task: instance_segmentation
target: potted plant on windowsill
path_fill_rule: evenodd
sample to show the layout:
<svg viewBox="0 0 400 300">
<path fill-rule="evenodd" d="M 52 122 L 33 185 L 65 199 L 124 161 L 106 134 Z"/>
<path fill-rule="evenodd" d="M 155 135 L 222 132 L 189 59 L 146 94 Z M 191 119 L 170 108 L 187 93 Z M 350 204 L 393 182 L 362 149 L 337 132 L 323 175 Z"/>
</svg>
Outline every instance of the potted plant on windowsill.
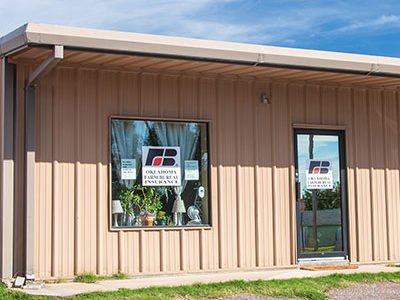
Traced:
<svg viewBox="0 0 400 300">
<path fill-rule="evenodd" d="M 133 203 L 137 208 L 139 212 L 139 216 L 141 219 L 143 226 L 152 226 L 157 213 L 162 207 L 162 203 L 161 198 L 165 195 L 168 201 L 168 194 L 162 188 L 147 186 L 143 186 L 138 184 L 133 187 Z"/>
<path fill-rule="evenodd" d="M 130 225 L 131 220 L 133 223 L 134 217 L 133 206 L 134 206 L 133 202 L 134 196 L 134 192 L 132 188 L 128 188 L 127 186 L 123 185 L 122 184 L 118 193 L 118 199 L 120 203 L 123 210 L 123 212 L 125 216 L 125 223 L 130 223 L 128 224 L 123 224 L 126 225 Z"/>
<path fill-rule="evenodd" d="M 166 212 L 164 211 L 158 211 L 156 221 L 157 221 L 157 225 L 165 225 L 163 226 L 167 225 L 167 219 Z"/>
</svg>

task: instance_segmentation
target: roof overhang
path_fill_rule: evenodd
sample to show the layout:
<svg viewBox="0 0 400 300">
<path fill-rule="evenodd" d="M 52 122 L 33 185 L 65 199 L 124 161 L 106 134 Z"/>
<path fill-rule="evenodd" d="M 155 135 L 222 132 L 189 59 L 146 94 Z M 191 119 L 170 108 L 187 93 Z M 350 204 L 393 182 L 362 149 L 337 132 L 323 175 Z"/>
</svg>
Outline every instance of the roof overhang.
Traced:
<svg viewBox="0 0 400 300">
<path fill-rule="evenodd" d="M 0 39 L 0 56 L 6 56 L 28 46 L 47 46 L 62 45 L 66 49 L 75 49 L 104 52 L 176 58 L 249 65 L 260 65 L 299 69 L 313 70 L 396 77 L 400 77 L 400 59 L 387 57 L 330 52 L 246 44 L 183 38 L 101 30 L 77 28 L 62 26 L 28 23 L 5 36 Z"/>
</svg>

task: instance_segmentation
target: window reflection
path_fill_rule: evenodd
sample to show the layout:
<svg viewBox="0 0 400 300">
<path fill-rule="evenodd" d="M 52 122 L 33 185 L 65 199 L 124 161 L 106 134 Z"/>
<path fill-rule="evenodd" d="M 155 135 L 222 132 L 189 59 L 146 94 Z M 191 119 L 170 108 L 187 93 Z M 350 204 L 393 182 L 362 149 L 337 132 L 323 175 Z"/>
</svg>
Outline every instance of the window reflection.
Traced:
<svg viewBox="0 0 400 300">
<path fill-rule="evenodd" d="M 146 120 L 113 119 L 111 121 L 111 179 L 112 197 L 111 210 L 113 227 L 168 226 L 196 226 L 209 224 L 208 161 L 208 133 L 207 123 L 197 122 L 181 122 Z"/>
</svg>

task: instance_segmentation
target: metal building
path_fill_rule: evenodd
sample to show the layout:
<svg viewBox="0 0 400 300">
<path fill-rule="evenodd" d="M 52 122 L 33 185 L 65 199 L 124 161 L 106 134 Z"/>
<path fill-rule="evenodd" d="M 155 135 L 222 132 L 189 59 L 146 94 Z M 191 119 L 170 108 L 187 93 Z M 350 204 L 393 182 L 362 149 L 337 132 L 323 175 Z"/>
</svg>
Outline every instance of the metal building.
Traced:
<svg viewBox="0 0 400 300">
<path fill-rule="evenodd" d="M 35 274 L 36 278 L 71 277 L 80 273 L 112 274 L 120 270 L 130 275 L 248 269 L 295 266 L 308 260 L 337 260 L 350 263 L 400 262 L 400 107 L 399 103 L 400 59 L 138 34 L 28 23 L 0 39 L 0 109 L 1 147 L 0 198 L 1 278 L 7 278 L 19 273 Z M 158 208 L 151 208 L 157 219 L 151 226 L 141 218 L 143 199 L 124 198 L 123 191 L 152 190 L 144 174 L 159 174 L 173 169 L 156 169 L 161 160 L 148 167 L 144 157 L 151 147 L 163 150 L 162 159 L 174 157 L 167 151 L 176 151 L 177 184 L 165 181 Z"/>
</svg>

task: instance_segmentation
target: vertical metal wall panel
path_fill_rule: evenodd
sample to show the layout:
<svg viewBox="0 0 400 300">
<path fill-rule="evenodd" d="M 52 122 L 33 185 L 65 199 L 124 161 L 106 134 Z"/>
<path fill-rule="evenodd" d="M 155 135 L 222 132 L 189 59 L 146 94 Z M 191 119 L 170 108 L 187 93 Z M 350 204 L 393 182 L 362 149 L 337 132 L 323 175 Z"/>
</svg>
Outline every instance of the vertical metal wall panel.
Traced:
<svg viewBox="0 0 400 300">
<path fill-rule="evenodd" d="M 290 138 L 291 134 L 290 121 L 288 117 L 288 110 L 287 87 L 287 83 L 273 83 L 271 94 L 274 99 L 275 105 L 271 107 L 273 124 L 272 144 L 274 156 L 273 165 L 273 194 L 274 196 L 273 203 L 275 246 L 275 265 L 282 266 L 290 264 L 290 196 L 290 186 L 295 183 L 290 183 L 289 171 L 289 167 L 294 159 L 290 157 L 290 152 L 289 147 L 293 146 Z"/>
<path fill-rule="evenodd" d="M 384 154 L 385 148 L 384 144 L 383 123 L 383 109 L 382 90 L 377 89 L 368 91 L 368 123 L 369 141 L 368 146 L 370 150 L 370 155 L 369 159 L 371 164 L 370 172 L 371 192 L 371 227 L 373 250 L 372 260 L 384 261 L 387 260 L 387 232 L 385 183 L 385 172 L 384 168 L 385 164 Z"/>
<path fill-rule="evenodd" d="M 140 89 L 141 93 L 140 95 L 141 105 L 140 104 L 141 110 L 141 116 L 158 117 L 160 112 L 159 98 L 158 93 L 159 95 L 159 88 L 158 75 L 150 73 L 143 73 L 141 77 L 141 85 Z"/>
<path fill-rule="evenodd" d="M 273 125 L 272 116 L 272 105 L 266 105 L 261 102 L 261 94 L 265 93 L 272 98 L 269 82 L 260 81 L 254 82 L 254 97 L 255 104 L 254 121 L 255 141 L 254 145 L 255 149 L 255 190 L 257 205 L 257 232 L 258 262 L 259 267 L 273 266 L 275 257 L 274 234 L 273 190 L 273 180 L 272 176 L 273 162 L 272 132 L 275 130 Z"/>
<path fill-rule="evenodd" d="M 1 274 L 2 278 L 12 278 L 15 274 L 13 269 L 14 243 L 14 196 L 15 187 L 14 183 L 15 151 L 15 74 L 16 67 L 12 64 L 8 63 L 6 58 L 0 58 L 0 117 L 0 130 L 1 134 L 0 143 L 0 168 L 1 173 L 0 194 L 1 202 L 0 206 L 1 230 L 1 252 L 0 262 L 1 268 Z"/>
<path fill-rule="evenodd" d="M 4 124 L 3 126 L 4 121 L 4 117 L 5 95 L 5 58 L 0 58 L 0 132 L 2 133 L 0 136 L 0 178 L 1 182 L 0 187 L 0 201 L 2 202 L 0 206 L 0 216 L 2 216 L 5 212 L 3 205 L 4 198 L 3 193 L 4 189 L 3 182 L 4 176 L 3 174 L 5 170 L 4 161 L 4 154 L 3 150 L 4 146 Z M 4 270 L 3 265 L 7 262 L 4 262 L 3 253 L 5 250 L 6 246 L 3 246 L 3 241 L 5 238 L 5 234 L 3 234 L 3 230 L 1 230 L 0 235 L 0 240 L 2 241 L 0 244 L 2 248 L 0 251 L 1 255 L 0 260 L 0 265 L 2 270 L 1 272 L 2 278 L 5 274 Z M 3 226 L 0 227 L 3 229 Z"/>
<path fill-rule="evenodd" d="M 139 80 L 140 76 L 136 73 L 120 72 L 118 75 L 118 115 L 138 115 L 140 108 L 140 97 Z M 122 272 L 129 274 L 139 273 L 139 255 L 133 255 L 133 253 L 139 253 L 139 249 L 138 245 L 139 241 L 139 236 L 137 232 L 128 232 L 130 233 L 120 232 L 119 235 L 119 255 L 118 269 Z"/>
<path fill-rule="evenodd" d="M 320 86 L 316 85 L 308 85 L 306 86 L 305 99 L 306 107 L 305 112 L 306 116 L 305 121 L 306 119 L 306 123 L 316 124 L 320 124 L 321 120 L 321 99 Z"/>
<path fill-rule="evenodd" d="M 124 250 L 125 260 L 125 265 L 122 266 L 121 271 L 126 273 L 127 274 L 138 274 L 139 272 L 139 268 L 140 264 L 139 259 L 140 259 L 139 254 L 138 256 L 140 250 L 139 245 L 139 232 L 127 232 L 125 238 L 125 246 Z"/>
<path fill-rule="evenodd" d="M 236 179 L 237 173 L 236 167 L 237 163 L 237 158 L 236 143 L 237 133 L 232 129 L 236 128 L 236 111 L 234 99 L 234 81 L 231 79 L 220 79 L 218 82 L 218 104 L 217 108 L 218 116 L 216 121 L 218 129 L 217 133 L 218 139 L 218 154 L 219 182 L 217 183 L 219 187 L 219 207 L 220 211 L 219 218 L 219 223 L 221 227 L 221 247 L 220 249 L 222 256 L 220 267 L 230 269 L 238 267 L 237 238 L 237 205 L 236 201 L 237 197 L 237 183 Z M 220 186 L 224 186 L 223 190 Z"/>
<path fill-rule="evenodd" d="M 254 125 L 251 121 L 253 118 L 253 104 L 255 100 L 252 96 L 251 86 L 251 82 L 241 80 L 236 82 L 235 88 L 236 102 L 236 119 L 235 130 L 237 134 L 236 144 L 237 158 L 237 174 L 236 178 L 237 192 L 237 218 L 238 258 L 238 267 L 243 268 L 250 268 L 255 266 L 255 232 L 254 189 L 254 137 L 253 133 L 254 129 Z"/>
<path fill-rule="evenodd" d="M 187 230 L 186 232 L 185 230 L 186 240 L 186 246 L 185 248 L 186 252 L 184 257 L 186 258 L 185 265 L 186 263 L 185 270 L 186 270 L 191 272 L 200 270 L 200 250 L 199 235 L 199 231 L 197 230 Z"/>
<path fill-rule="evenodd" d="M 180 264 L 180 248 L 179 231 L 165 231 L 164 234 L 165 236 L 163 240 L 164 245 L 163 247 L 165 253 L 164 257 L 165 261 L 164 267 L 166 272 L 167 271 L 174 272 L 179 272 L 181 267 Z M 188 256 L 191 258 L 191 255 Z"/>
<path fill-rule="evenodd" d="M 35 207 L 36 215 L 35 219 L 37 231 L 36 230 L 35 253 L 35 260 L 36 272 L 40 278 L 46 278 L 51 277 L 52 240 L 52 226 L 51 221 L 52 201 L 52 135 L 53 126 L 52 113 L 52 105 L 53 97 L 51 84 L 45 83 L 37 89 L 37 97 L 42 100 L 36 103 L 36 124 L 38 132 L 45 133 L 41 136 L 36 135 L 36 143 L 38 151 L 36 157 L 36 189 L 36 199 L 40 199 Z"/>
<path fill-rule="evenodd" d="M 288 93 L 289 93 L 289 100 L 291 107 L 291 111 L 292 113 L 291 118 L 293 123 L 303 124 L 306 123 L 306 111 L 305 92 L 305 88 L 304 84 L 290 84 Z"/>
<path fill-rule="evenodd" d="M 118 91 L 119 89 L 119 105 L 120 103 L 119 112 L 122 115 L 138 115 L 140 110 L 140 74 L 136 73 L 121 72 L 118 77 L 120 77 Z"/>
<path fill-rule="evenodd" d="M 81 124 L 82 80 L 82 70 L 75 70 L 74 83 L 75 84 L 74 91 L 74 118 L 75 116 L 74 129 L 75 140 L 74 147 L 74 183 L 75 187 L 74 192 L 74 273 L 82 273 L 82 270 L 86 269 L 86 263 L 82 258 L 82 249 L 84 242 L 82 239 L 82 224 L 83 220 L 82 215 L 84 201 L 82 201 L 82 169 L 83 171 L 81 160 L 82 155 L 81 138 Z"/>
<path fill-rule="evenodd" d="M 357 225 L 358 213 L 356 206 L 355 179 L 355 169 L 354 140 L 353 107 L 354 109 L 353 100 L 353 92 L 351 88 L 345 87 L 338 87 L 337 101 L 338 105 L 337 117 L 338 123 L 345 126 L 346 157 L 347 175 L 347 190 L 348 224 L 348 235 L 350 238 L 348 239 L 349 247 L 349 258 L 351 262 L 358 262 L 358 229 Z"/>
<path fill-rule="evenodd" d="M 98 212 L 98 229 L 101 239 L 100 247 L 103 247 L 103 256 L 100 256 L 103 266 L 102 271 L 106 274 L 112 274 L 118 272 L 118 252 L 119 254 L 118 232 L 109 232 L 109 193 L 108 189 L 109 181 L 109 170 L 108 166 L 109 158 L 109 116 L 118 113 L 118 101 L 119 95 L 118 86 L 118 73 L 111 71 L 99 71 L 98 94 L 98 115 L 97 126 L 98 135 L 97 146 L 101 149 L 98 153 L 98 170 L 100 177 L 98 182 L 99 188 L 98 202 L 97 206 Z"/>
<path fill-rule="evenodd" d="M 179 116 L 183 116 L 187 119 L 198 119 L 200 111 L 199 110 L 199 78 L 194 76 L 181 76 L 179 79 L 179 90 L 178 88 L 179 95 L 178 99 L 180 100 L 179 107 Z"/>
<path fill-rule="evenodd" d="M 59 239 L 58 255 L 60 268 L 59 276 L 64 277 L 68 277 L 74 274 L 74 260 L 75 230 L 74 225 L 75 219 L 74 215 L 75 197 L 75 141 L 76 143 L 74 126 L 75 122 L 75 73 L 73 69 L 63 69 L 58 73 L 57 80 L 57 84 L 59 88 L 58 96 L 56 101 L 58 102 L 55 121 L 59 124 L 58 130 L 55 135 L 54 143 L 58 145 L 57 150 L 53 159 L 59 162 L 58 167 L 59 176 L 58 179 L 58 190 L 53 201 L 57 202 L 58 226 L 58 230 L 57 234 Z"/>
<path fill-rule="evenodd" d="M 96 151 L 97 153 L 96 138 L 97 127 L 96 118 L 96 100 L 94 95 L 96 95 L 97 73 L 92 70 L 79 70 L 77 75 L 76 86 L 77 92 L 76 115 L 78 127 L 76 130 L 77 158 L 80 175 L 76 185 L 78 199 L 74 199 L 79 208 L 75 217 L 77 229 L 75 262 L 76 266 L 76 272 L 95 272 L 97 251 L 96 243 L 97 233 L 96 235 L 97 228 L 96 221 L 98 216 L 94 213 L 97 204 L 96 181 Z"/>
<path fill-rule="evenodd" d="M 353 150 L 355 155 L 355 165 L 356 163 L 355 176 L 356 194 L 357 196 L 356 205 L 358 213 L 358 222 L 359 256 L 359 261 L 364 262 L 371 261 L 372 257 L 371 221 L 371 213 L 370 198 L 371 194 L 370 187 L 371 182 L 370 181 L 369 170 L 370 166 L 369 155 L 370 150 L 368 147 L 368 104 L 366 90 L 364 89 L 354 89 L 354 114 L 355 142 L 355 146 Z"/>
<path fill-rule="evenodd" d="M 337 123 L 337 114 L 336 89 L 335 87 L 322 87 L 321 90 L 321 123 L 327 125 L 336 125 Z"/>
<path fill-rule="evenodd" d="M 180 99 L 180 89 L 179 91 L 180 77 L 173 75 L 171 76 L 158 76 L 159 80 L 159 88 L 158 100 L 159 112 L 158 117 L 173 118 L 179 115 L 180 108 L 180 104 L 181 100 L 185 101 L 184 99 Z"/>
<path fill-rule="evenodd" d="M 41 231 L 36 233 L 36 274 L 38 278 L 69 277 L 84 271 L 110 275 L 120 270 L 130 274 L 144 274 L 223 269 L 250 268 L 291 265 L 295 262 L 294 227 L 293 158 L 292 123 L 301 123 L 344 126 L 346 131 L 350 258 L 352 262 L 399 260 L 399 167 L 399 116 L 398 93 L 393 91 L 369 90 L 301 83 L 286 83 L 269 80 L 252 80 L 185 75 L 170 75 L 156 73 L 78 69 L 59 67 L 39 85 L 37 99 L 37 133 L 36 182 L 37 192 L 36 227 Z M 109 159 L 109 117 L 113 114 L 148 117 L 160 117 L 210 120 L 210 160 L 212 229 L 176 229 L 113 232 L 109 231 L 108 167 Z M 24 82 L 32 68 L 28 65 L 19 64 L 17 71 L 17 137 L 16 186 L 23 186 L 23 138 L 24 134 L 23 119 Z M 21 220 L 24 211 L 23 194 L 16 188 L 16 216 Z M 17 249 L 14 265 L 23 271 L 23 262 L 17 261 L 24 255 Z M 266 93 L 271 99 L 271 105 L 261 104 L 261 93 Z M 16 223 L 16 231 L 23 235 L 24 229 Z M 24 238 L 19 238 L 16 242 L 20 246 Z"/>
<path fill-rule="evenodd" d="M 209 148 L 210 172 L 209 176 L 213 178 L 209 192 L 211 199 L 211 214 L 210 221 L 214 229 L 212 230 L 204 230 L 204 244 L 202 244 L 203 262 L 203 268 L 209 270 L 213 270 L 218 268 L 219 264 L 220 251 L 219 246 L 219 227 L 218 216 L 219 212 L 218 207 L 219 198 L 217 181 L 218 175 L 218 158 L 217 154 L 218 140 L 215 133 L 217 129 L 216 121 L 217 117 L 217 86 L 216 79 L 212 78 L 198 78 L 198 117 L 201 119 L 211 120 L 209 127 Z"/>
<path fill-rule="evenodd" d="M 160 231 L 146 231 L 145 234 L 146 238 L 143 244 L 143 250 L 145 251 L 144 268 L 144 273 L 156 273 L 160 272 L 160 237 L 159 239 Z M 175 244 L 179 246 L 179 238 Z M 172 236 L 172 238 L 176 238 L 176 236 Z"/>
<path fill-rule="evenodd" d="M 14 273 L 22 274 L 25 270 L 25 195 L 24 197 L 25 189 L 25 172 L 24 174 L 25 166 L 25 93 L 26 79 L 34 67 L 27 65 L 17 65 L 17 79 L 16 112 L 16 116 L 15 158 L 15 186 L 14 219 Z"/>
<path fill-rule="evenodd" d="M 397 260 L 400 258 L 400 254 L 399 221 L 400 216 L 399 199 L 400 196 L 399 191 L 399 157 L 398 120 L 396 98 L 396 94 L 392 91 L 384 91 L 383 98 L 384 128 L 385 150 L 384 154 L 386 161 L 385 167 L 386 177 L 387 200 L 388 204 L 387 210 L 388 216 L 388 232 L 387 230 L 389 245 L 389 260 Z"/>
</svg>

